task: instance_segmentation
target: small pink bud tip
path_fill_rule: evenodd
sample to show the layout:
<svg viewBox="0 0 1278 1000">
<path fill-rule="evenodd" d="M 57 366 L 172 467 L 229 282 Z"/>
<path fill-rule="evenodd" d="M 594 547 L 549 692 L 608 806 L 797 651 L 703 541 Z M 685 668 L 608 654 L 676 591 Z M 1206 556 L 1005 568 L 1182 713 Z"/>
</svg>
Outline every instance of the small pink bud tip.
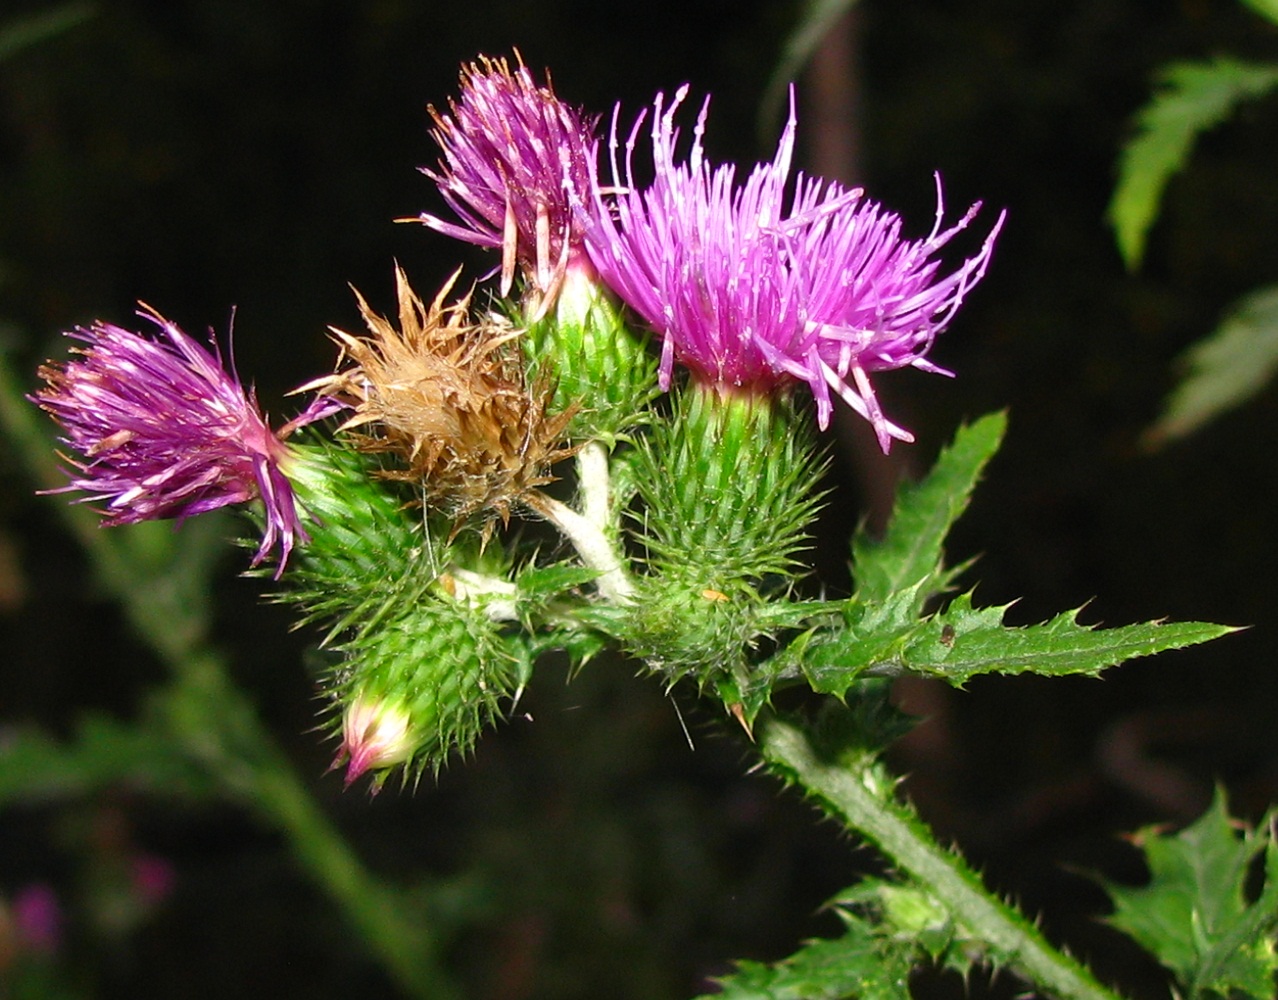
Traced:
<svg viewBox="0 0 1278 1000">
<path fill-rule="evenodd" d="M 407 761 L 418 745 L 409 732 L 410 719 L 403 707 L 360 695 L 355 697 L 346 710 L 343 721 L 343 742 L 333 766 L 338 768 L 344 759 L 348 763 L 343 785 L 347 787 L 368 771 L 380 770 Z"/>
</svg>

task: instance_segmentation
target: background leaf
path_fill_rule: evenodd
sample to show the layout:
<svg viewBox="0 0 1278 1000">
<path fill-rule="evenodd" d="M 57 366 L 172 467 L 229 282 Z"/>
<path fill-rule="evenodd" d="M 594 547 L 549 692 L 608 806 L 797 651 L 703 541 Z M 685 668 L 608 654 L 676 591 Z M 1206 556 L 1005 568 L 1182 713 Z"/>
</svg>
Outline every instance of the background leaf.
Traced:
<svg viewBox="0 0 1278 1000">
<path fill-rule="evenodd" d="M 1262 95 L 1278 85 L 1278 67 L 1268 64 L 1252 64 L 1221 57 L 1211 63 L 1184 63 L 1171 65 L 1160 75 L 1162 88 L 1137 115 L 1138 134 L 1122 150 L 1119 181 L 1108 210 L 1121 254 L 1128 267 L 1134 269 L 1142 261 L 1148 232 L 1157 214 L 1161 196 L 1172 175 L 1183 167 L 1198 134 L 1226 119 L 1240 101 Z"/>
<path fill-rule="evenodd" d="M 1175 974 L 1190 996 L 1243 994 L 1266 1000 L 1274 995 L 1274 974 L 1278 967 L 1272 932 L 1278 920 L 1278 891 L 1274 891 L 1275 855 L 1270 815 L 1258 831 L 1241 828 L 1228 815 L 1224 794 L 1218 791 L 1208 811 L 1192 825 L 1175 834 L 1163 834 L 1149 827 L 1134 838 L 1143 851 L 1152 877 L 1144 887 L 1105 886 L 1116 908 L 1109 922 L 1135 939 Z M 1248 902 L 1246 889 L 1253 859 L 1263 850 L 1266 856 L 1266 887 L 1254 904 Z"/>
<path fill-rule="evenodd" d="M 1243 403 L 1261 391 L 1278 369 L 1278 286 L 1272 286 L 1252 293 L 1237 303 L 1214 333 L 1190 347 L 1180 361 L 1187 371 L 1181 382 L 1168 397 L 1162 417 L 1148 432 L 1147 439 L 1152 445 L 1189 434 L 1224 412 Z"/>
<path fill-rule="evenodd" d="M 1278 0 L 1241 0 L 1245 5 L 1261 16 L 1278 25 Z"/>
<path fill-rule="evenodd" d="M 25 49 L 72 28 L 96 14 L 96 5 L 85 2 L 73 2 L 60 5 L 38 14 L 33 14 L 11 20 L 0 26 L 0 62 Z"/>
<path fill-rule="evenodd" d="M 766 144 L 766 136 L 771 136 L 774 130 L 772 126 L 779 118 L 785 102 L 787 87 L 799 75 L 807 61 L 837 20 L 854 6 L 858 0 L 809 0 L 793 31 L 787 38 L 780 57 L 770 77 L 761 102 L 759 119 L 761 139 Z"/>
</svg>

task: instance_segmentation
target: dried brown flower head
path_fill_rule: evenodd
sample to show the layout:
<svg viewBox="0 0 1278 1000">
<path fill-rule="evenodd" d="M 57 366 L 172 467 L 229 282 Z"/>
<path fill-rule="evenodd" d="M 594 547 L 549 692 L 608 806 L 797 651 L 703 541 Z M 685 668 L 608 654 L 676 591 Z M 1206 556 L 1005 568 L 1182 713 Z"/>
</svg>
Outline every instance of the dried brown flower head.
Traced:
<svg viewBox="0 0 1278 1000">
<path fill-rule="evenodd" d="M 342 351 L 338 371 L 305 387 L 348 403 L 355 412 L 341 429 L 360 429 L 356 445 L 364 451 L 392 453 L 402 459 L 406 467 L 385 470 L 386 477 L 421 484 L 426 501 L 438 504 L 459 523 L 474 513 L 491 513 L 508 520 L 511 505 L 550 480 L 549 467 L 574 452 L 560 440 L 574 410 L 551 415 L 545 410 L 554 388 L 545 381 L 528 386 L 517 330 L 495 318 L 472 324 L 469 313 L 470 294 L 448 306 L 444 302 L 459 274 L 453 274 L 428 309 L 412 290 L 402 269 L 396 268 L 399 326 L 374 312 L 357 290 L 355 295 L 371 336 L 362 338 L 330 327 Z M 354 364 L 342 369 L 345 358 Z"/>
</svg>

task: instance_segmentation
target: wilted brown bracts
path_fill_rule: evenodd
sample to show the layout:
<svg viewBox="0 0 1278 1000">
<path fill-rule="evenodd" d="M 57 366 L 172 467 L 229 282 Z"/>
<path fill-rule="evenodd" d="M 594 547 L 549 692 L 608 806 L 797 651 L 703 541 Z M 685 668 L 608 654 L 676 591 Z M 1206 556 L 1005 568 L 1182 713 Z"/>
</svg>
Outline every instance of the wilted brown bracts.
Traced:
<svg viewBox="0 0 1278 1000">
<path fill-rule="evenodd" d="M 507 520 L 511 505 L 550 479 L 549 466 L 573 453 L 561 439 L 573 410 L 551 415 L 545 411 L 553 388 L 545 381 L 529 386 L 517 330 L 494 317 L 473 324 L 469 314 L 469 295 L 450 305 L 443 304 L 458 276 L 450 278 L 428 309 L 412 290 L 402 269 L 396 268 L 400 327 L 374 312 L 357 290 L 358 304 L 371 336 L 361 338 L 331 327 L 343 356 L 353 364 L 305 387 L 349 403 L 355 412 L 342 429 L 360 429 L 356 444 L 365 451 L 391 453 L 403 460 L 404 468 L 390 467 L 383 473 L 389 478 L 421 484 L 425 501 L 439 505 L 459 523 L 473 514 L 488 512 Z"/>
</svg>

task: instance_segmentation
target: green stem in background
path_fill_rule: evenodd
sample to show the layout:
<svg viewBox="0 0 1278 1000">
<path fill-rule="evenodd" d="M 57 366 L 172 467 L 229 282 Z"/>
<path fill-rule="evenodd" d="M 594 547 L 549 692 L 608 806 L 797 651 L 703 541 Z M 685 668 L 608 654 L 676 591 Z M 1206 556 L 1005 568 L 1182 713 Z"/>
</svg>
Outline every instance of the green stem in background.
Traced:
<svg viewBox="0 0 1278 1000">
<path fill-rule="evenodd" d="M 157 696 L 172 732 L 187 753 L 204 764 L 223 787 L 283 833 L 297 858 L 342 910 L 347 919 L 404 990 L 414 996 L 447 1000 L 458 994 L 437 960 L 438 946 L 421 922 L 412 918 L 399 895 L 369 872 L 315 801 L 258 718 L 249 700 L 230 680 L 224 661 L 206 642 L 207 602 L 168 574 L 170 567 L 142 558 L 139 531 L 100 529 L 97 516 L 87 507 L 62 501 L 57 504 L 69 529 L 85 549 L 104 587 L 116 598 L 135 631 L 152 645 L 171 671 L 174 682 Z M 65 482 L 33 406 L 27 402 L 4 358 L 0 356 L 0 422 L 37 483 L 46 489 Z M 134 529 L 161 528 L 168 532 L 168 526 L 140 525 Z"/>
<path fill-rule="evenodd" d="M 987 945 L 991 954 L 1047 993 L 1063 1000 L 1117 1000 L 1117 995 L 1100 985 L 1085 967 L 1051 945 L 1042 934 L 1021 912 L 992 895 L 956 853 L 943 849 L 912 808 L 895 798 L 895 782 L 868 750 L 836 764 L 820 758 L 803 729 L 771 716 L 762 730 L 761 749 L 771 767 L 799 785 L 854 831 L 876 846 L 901 871 L 943 903 L 971 935 Z"/>
</svg>

